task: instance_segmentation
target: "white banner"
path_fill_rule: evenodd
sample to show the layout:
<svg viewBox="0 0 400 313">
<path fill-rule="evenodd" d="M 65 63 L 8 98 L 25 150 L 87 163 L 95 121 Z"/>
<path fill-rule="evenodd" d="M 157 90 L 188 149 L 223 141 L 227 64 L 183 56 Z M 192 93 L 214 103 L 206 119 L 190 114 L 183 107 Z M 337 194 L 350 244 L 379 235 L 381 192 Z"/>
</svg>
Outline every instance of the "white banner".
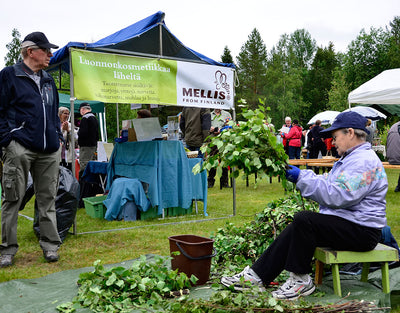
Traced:
<svg viewBox="0 0 400 313">
<path fill-rule="evenodd" d="M 207 108 L 213 108 L 230 109 L 234 107 L 234 71 L 232 68 L 185 62 L 178 62 L 177 78 L 176 82 L 177 94 L 177 103 L 183 106 L 189 106 Z"/>
</svg>

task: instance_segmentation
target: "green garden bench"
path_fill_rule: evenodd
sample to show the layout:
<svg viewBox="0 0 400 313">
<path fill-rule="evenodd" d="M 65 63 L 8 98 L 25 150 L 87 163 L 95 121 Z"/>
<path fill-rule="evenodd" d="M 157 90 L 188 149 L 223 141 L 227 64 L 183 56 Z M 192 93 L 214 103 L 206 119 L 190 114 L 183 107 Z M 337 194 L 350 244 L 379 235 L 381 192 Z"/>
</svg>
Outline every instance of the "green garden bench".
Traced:
<svg viewBox="0 0 400 313">
<path fill-rule="evenodd" d="M 323 270 L 324 264 L 329 264 L 332 268 L 332 274 L 334 293 L 340 297 L 342 296 L 339 272 L 339 264 L 348 263 L 363 263 L 363 266 L 361 276 L 361 281 L 367 282 L 371 262 L 382 262 L 381 270 L 383 293 L 390 293 L 389 270 L 388 262 L 398 261 L 399 257 L 397 249 L 384 245 L 379 243 L 373 250 L 365 252 L 343 251 L 337 251 L 329 248 L 317 247 L 314 253 L 314 258 L 316 259 L 315 280 L 315 285 L 320 285 L 322 282 Z"/>
</svg>

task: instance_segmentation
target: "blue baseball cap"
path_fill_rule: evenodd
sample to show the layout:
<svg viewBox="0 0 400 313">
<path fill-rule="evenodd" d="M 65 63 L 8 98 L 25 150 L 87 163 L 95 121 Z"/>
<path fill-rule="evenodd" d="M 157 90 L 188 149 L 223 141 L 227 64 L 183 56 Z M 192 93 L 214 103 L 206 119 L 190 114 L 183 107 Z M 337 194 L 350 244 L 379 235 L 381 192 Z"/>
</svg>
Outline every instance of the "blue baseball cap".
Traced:
<svg viewBox="0 0 400 313">
<path fill-rule="evenodd" d="M 332 124 L 331 127 L 321 131 L 321 133 L 329 133 L 338 129 L 348 128 L 359 129 L 363 130 L 364 131 L 368 134 L 370 133 L 368 129 L 366 129 L 366 127 L 367 119 L 363 116 L 356 112 L 352 111 L 346 111 L 348 112 L 343 112 L 337 115 Z"/>
</svg>

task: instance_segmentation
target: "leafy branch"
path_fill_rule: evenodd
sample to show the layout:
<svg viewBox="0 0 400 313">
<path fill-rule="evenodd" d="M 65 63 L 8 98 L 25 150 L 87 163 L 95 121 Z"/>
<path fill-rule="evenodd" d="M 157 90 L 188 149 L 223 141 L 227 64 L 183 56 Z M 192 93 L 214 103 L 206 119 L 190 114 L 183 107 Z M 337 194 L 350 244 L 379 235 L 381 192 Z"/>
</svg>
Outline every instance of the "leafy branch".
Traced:
<svg viewBox="0 0 400 313">
<path fill-rule="evenodd" d="M 212 168 L 217 168 L 217 175 L 221 176 L 222 168 L 229 166 L 232 170 L 232 176 L 237 178 L 242 170 L 246 176 L 255 174 L 260 178 L 265 178 L 279 175 L 283 182 L 286 182 L 285 174 L 285 170 L 287 162 L 287 157 L 282 145 L 277 142 L 273 127 L 270 123 L 270 118 L 265 116 L 265 108 L 259 105 L 259 109 L 251 110 L 244 109 L 242 115 L 245 120 L 237 123 L 231 121 L 227 124 L 231 127 L 224 131 L 219 136 L 213 137 L 209 137 L 209 143 L 201 148 L 203 153 L 207 156 L 202 166 L 198 165 L 194 167 L 193 172 L 198 173 L 204 169 L 209 170 Z"/>
</svg>

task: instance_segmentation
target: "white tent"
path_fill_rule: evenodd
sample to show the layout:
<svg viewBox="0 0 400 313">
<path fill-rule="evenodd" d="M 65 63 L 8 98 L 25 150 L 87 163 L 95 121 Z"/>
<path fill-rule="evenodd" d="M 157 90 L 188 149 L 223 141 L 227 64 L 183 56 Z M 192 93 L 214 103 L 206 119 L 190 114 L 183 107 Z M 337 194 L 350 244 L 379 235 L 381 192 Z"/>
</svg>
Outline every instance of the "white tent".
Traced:
<svg viewBox="0 0 400 313">
<path fill-rule="evenodd" d="M 317 120 L 321 120 L 321 124 L 323 125 L 332 124 L 333 121 L 340 112 L 338 111 L 331 111 L 327 110 L 329 111 L 324 111 L 317 114 L 312 117 L 307 124 L 310 125 L 310 124 L 314 124 Z"/>
<path fill-rule="evenodd" d="M 351 103 L 374 104 L 400 104 L 400 68 L 395 69 L 386 70 L 381 73 L 363 84 L 348 94 L 349 107 Z"/>
<path fill-rule="evenodd" d="M 369 119 L 374 120 L 386 119 L 388 117 L 387 116 L 378 110 L 374 108 L 370 107 L 362 106 L 355 106 L 357 107 L 350 108 L 343 111 L 343 112 L 352 111 L 356 112 L 365 117 Z"/>
</svg>

